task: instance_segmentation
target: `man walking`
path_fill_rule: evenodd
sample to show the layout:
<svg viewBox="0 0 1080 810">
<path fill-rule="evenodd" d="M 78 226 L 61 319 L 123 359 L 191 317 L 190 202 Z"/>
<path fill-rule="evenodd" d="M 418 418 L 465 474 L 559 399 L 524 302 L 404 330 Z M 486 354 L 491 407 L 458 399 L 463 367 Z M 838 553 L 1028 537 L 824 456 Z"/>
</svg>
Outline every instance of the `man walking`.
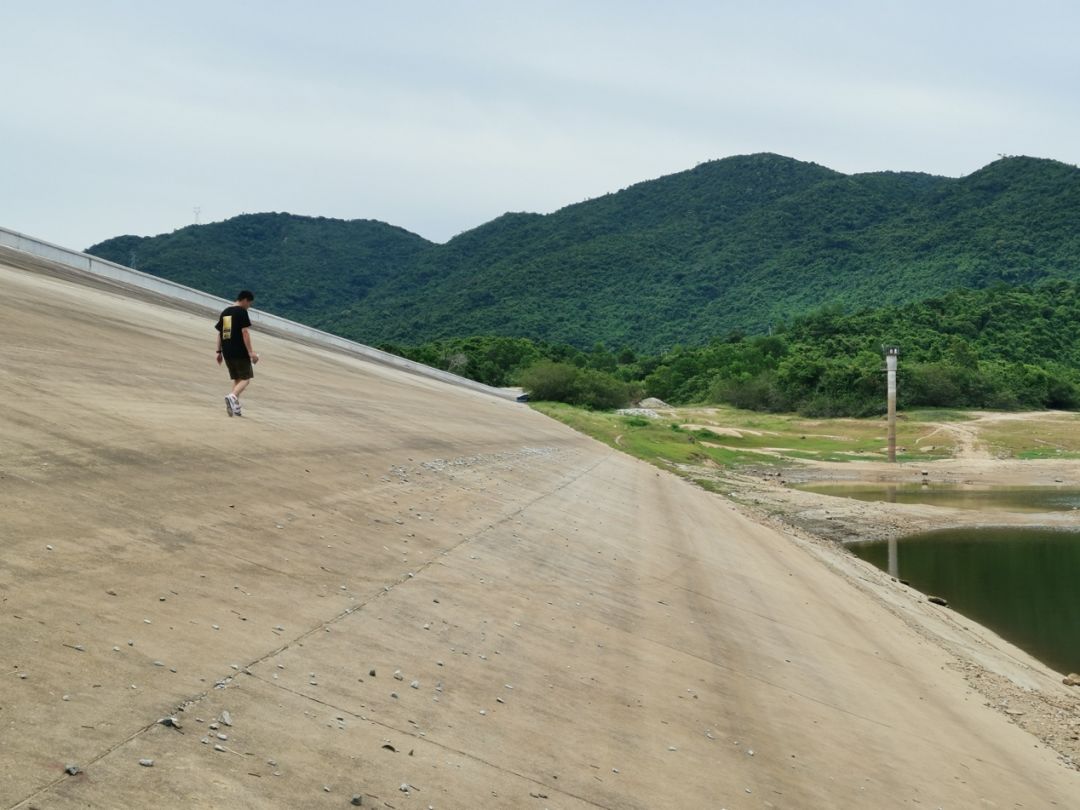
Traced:
<svg viewBox="0 0 1080 810">
<path fill-rule="evenodd" d="M 242 410 L 239 398 L 253 377 L 253 364 L 258 363 L 259 357 L 253 350 L 249 330 L 251 323 L 248 311 L 254 300 L 254 294 L 248 290 L 243 290 L 238 293 L 235 303 L 222 311 L 216 324 L 217 336 L 216 360 L 219 365 L 224 361 L 234 384 L 232 390 L 225 398 L 228 416 L 242 416 Z"/>
</svg>

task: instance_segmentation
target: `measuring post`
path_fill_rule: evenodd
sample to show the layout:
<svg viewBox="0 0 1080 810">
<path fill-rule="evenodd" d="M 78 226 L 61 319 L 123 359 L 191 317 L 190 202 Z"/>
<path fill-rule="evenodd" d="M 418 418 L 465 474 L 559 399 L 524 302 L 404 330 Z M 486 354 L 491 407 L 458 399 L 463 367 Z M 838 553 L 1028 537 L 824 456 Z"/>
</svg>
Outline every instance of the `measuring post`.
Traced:
<svg viewBox="0 0 1080 810">
<path fill-rule="evenodd" d="M 887 409 L 888 431 L 888 462 L 896 463 L 896 376 L 899 348 L 895 346 L 888 346 L 884 348 L 886 362 L 887 380 Z"/>
</svg>

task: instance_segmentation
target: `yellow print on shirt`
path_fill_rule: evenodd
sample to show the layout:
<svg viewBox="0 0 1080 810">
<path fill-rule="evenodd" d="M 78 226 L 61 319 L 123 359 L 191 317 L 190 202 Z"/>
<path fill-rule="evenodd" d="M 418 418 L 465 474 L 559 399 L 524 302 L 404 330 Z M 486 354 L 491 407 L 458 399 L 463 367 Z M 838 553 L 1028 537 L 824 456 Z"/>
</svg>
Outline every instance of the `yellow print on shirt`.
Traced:
<svg viewBox="0 0 1080 810">
<path fill-rule="evenodd" d="M 231 338 L 232 322 L 232 315 L 226 315 L 222 317 L 222 337 L 225 341 Z"/>
</svg>

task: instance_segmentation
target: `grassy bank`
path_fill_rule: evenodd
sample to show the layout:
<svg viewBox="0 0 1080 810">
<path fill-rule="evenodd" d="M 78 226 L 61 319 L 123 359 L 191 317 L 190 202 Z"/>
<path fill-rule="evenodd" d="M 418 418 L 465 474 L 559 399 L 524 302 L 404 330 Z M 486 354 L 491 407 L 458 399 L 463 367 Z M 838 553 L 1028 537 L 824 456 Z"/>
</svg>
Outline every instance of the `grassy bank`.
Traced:
<svg viewBox="0 0 1080 810">
<path fill-rule="evenodd" d="M 660 412 L 660 418 L 593 411 L 557 403 L 534 403 L 533 408 L 617 449 L 668 469 L 685 465 L 729 469 L 789 466 L 809 460 L 840 462 L 886 459 L 886 424 L 882 418 L 813 420 L 794 415 L 766 414 L 727 407 L 683 408 Z M 952 456 L 954 446 L 950 434 L 939 430 L 934 418 L 942 413 L 936 412 L 926 419 L 902 418 L 898 425 L 898 460 L 906 461 L 930 460 Z"/>
</svg>

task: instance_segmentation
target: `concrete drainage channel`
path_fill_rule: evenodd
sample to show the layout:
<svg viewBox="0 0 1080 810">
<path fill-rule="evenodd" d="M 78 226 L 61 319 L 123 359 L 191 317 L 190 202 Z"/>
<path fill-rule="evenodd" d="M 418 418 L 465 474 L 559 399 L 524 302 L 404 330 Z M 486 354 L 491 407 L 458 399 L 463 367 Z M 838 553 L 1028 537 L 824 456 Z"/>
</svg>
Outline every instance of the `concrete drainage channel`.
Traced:
<svg viewBox="0 0 1080 810">
<path fill-rule="evenodd" d="M 192 288 L 83 253 L 65 248 L 0 226 L 0 260 L 10 260 L 15 266 L 34 267 L 70 278 L 79 278 L 131 290 L 142 291 L 184 308 L 215 315 L 231 302 Z M 336 351 L 499 398 L 520 402 L 527 401 L 527 396 L 518 390 L 496 388 L 438 369 L 274 315 L 253 309 L 251 313 L 253 323 L 266 332 Z"/>
</svg>

